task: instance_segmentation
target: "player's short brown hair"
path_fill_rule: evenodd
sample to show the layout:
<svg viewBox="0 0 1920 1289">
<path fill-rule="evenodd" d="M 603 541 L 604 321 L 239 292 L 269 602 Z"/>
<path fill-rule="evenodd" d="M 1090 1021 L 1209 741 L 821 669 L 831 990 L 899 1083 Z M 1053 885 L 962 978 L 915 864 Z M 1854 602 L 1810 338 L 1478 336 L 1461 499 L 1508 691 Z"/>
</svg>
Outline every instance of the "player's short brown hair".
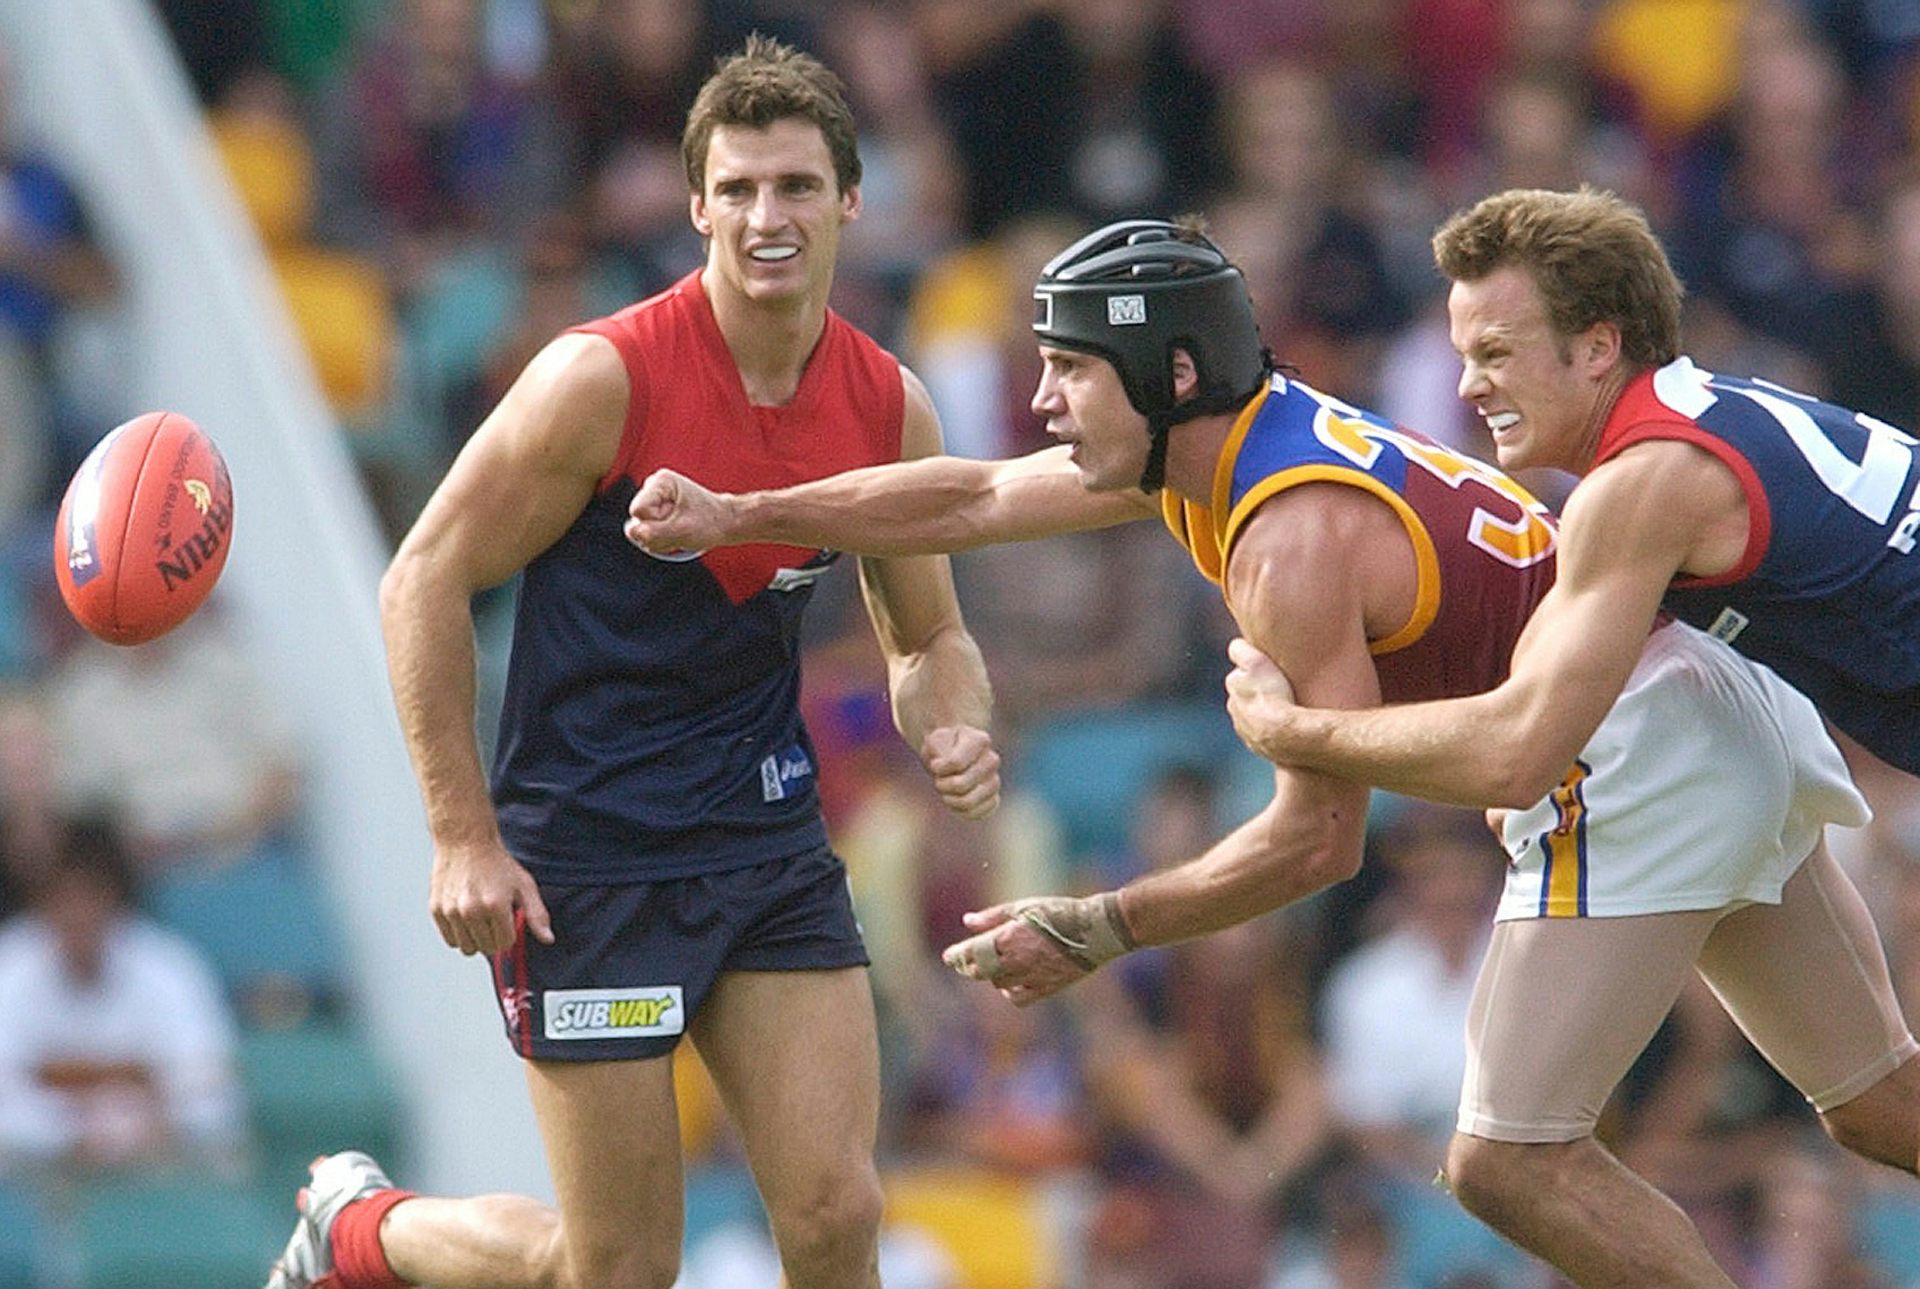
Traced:
<svg viewBox="0 0 1920 1289">
<path fill-rule="evenodd" d="M 1453 216 L 1436 231 L 1432 243 L 1436 264 L 1450 280 L 1472 282 L 1510 264 L 1527 270 L 1543 298 L 1550 323 L 1562 338 L 1574 336 L 1597 323 L 1610 322 L 1620 328 L 1624 357 L 1638 368 L 1662 367 L 1679 355 L 1683 288 L 1641 210 L 1609 192 L 1585 186 L 1573 192 L 1516 189 L 1498 193 Z"/>
<path fill-rule="evenodd" d="M 740 51 L 722 59 L 700 90 L 690 111 L 682 139 L 683 158 L 691 191 L 703 192 L 705 166 L 713 130 L 724 125 L 764 128 L 782 119 L 803 119 L 819 127 L 832 158 L 838 189 L 843 193 L 860 182 L 862 172 L 854 120 L 841 79 L 816 58 L 769 37 L 754 32 Z"/>
</svg>

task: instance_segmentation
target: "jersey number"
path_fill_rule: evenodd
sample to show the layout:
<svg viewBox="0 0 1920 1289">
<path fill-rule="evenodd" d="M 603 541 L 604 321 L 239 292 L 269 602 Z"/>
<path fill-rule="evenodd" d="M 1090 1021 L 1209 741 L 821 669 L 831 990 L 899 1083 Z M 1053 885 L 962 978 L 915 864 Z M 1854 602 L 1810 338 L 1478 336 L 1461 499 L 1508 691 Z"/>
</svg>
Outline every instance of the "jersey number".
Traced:
<svg viewBox="0 0 1920 1289">
<path fill-rule="evenodd" d="M 1662 400 L 1695 418 L 1716 400 L 1718 394 L 1740 394 L 1770 414 L 1782 428 L 1822 484 L 1841 501 L 1876 524 L 1889 523 L 1899 503 L 1900 494 L 1913 462 L 1913 448 L 1919 440 L 1866 413 L 1853 413 L 1765 380 L 1736 384 L 1716 380 L 1709 372 L 1691 369 L 1697 384 L 1678 390 L 1672 385 L 1658 391 Z M 1886 544 L 1903 553 L 1911 553 L 1920 535 L 1920 485 L 1916 488 Z M 1854 461 L 1835 441 L 1830 430 L 1849 420 L 1867 431 L 1866 447 L 1859 461 Z M 1680 396 L 1677 402 L 1668 398 L 1669 392 Z"/>
<path fill-rule="evenodd" d="M 1554 532 L 1547 519 L 1547 508 L 1511 478 L 1480 461 L 1363 418 L 1357 411 L 1345 417 L 1329 399 L 1315 418 L 1315 434 L 1325 444 L 1362 467 L 1370 467 L 1386 443 L 1396 448 L 1406 459 L 1456 490 L 1471 479 L 1511 500 L 1518 509 L 1518 518 L 1504 519 L 1485 508 L 1476 506 L 1470 520 L 1467 540 L 1504 564 L 1524 569 L 1548 557 L 1554 551 Z"/>
</svg>

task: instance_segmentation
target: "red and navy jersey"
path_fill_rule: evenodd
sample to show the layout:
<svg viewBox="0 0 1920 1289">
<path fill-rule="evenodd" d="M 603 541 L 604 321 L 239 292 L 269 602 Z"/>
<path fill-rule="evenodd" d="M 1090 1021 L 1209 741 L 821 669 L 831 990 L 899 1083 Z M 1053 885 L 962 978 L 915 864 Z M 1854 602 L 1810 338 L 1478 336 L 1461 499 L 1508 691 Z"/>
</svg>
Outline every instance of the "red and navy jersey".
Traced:
<svg viewBox="0 0 1920 1289">
<path fill-rule="evenodd" d="M 663 293 L 578 329 L 612 341 L 627 366 L 632 394 L 616 461 L 579 517 L 554 545 L 530 563 L 522 576 L 493 779 L 496 814 L 508 849 L 542 880 L 587 884 L 648 880 L 728 869 L 800 853 L 825 843 L 816 794 L 814 750 L 798 712 L 800 613 L 835 552 L 778 545 L 740 546 L 661 559 L 630 545 L 621 532 L 637 484 L 658 467 L 670 467 L 720 491 L 775 488 L 900 458 L 904 393 L 898 361 L 832 311 L 792 400 L 777 408 L 751 405 L 696 272 Z"/>
<path fill-rule="evenodd" d="M 1715 375 L 1682 358 L 1630 382 L 1604 426 L 1595 464 L 1647 439 L 1677 439 L 1710 451 L 1736 474 L 1747 499 L 1750 536 L 1738 564 L 1719 577 L 1675 580 L 1664 600 L 1668 611 L 1770 667 L 1809 697 L 1832 722 L 1892 765 L 1920 774 L 1920 555 L 1920 471 L 1914 438 L 1886 423 L 1761 380 Z"/>
<path fill-rule="evenodd" d="M 1555 574 L 1555 531 L 1547 508 L 1499 470 L 1278 374 L 1239 415 L 1218 462 L 1211 505 L 1203 506 L 1166 491 L 1162 498 L 1167 523 L 1209 580 L 1222 584 L 1234 541 L 1261 504 L 1288 488 L 1311 482 L 1335 482 L 1359 488 L 1382 500 L 1400 518 L 1414 547 L 1418 579 L 1415 610 L 1391 635 L 1369 642 L 1386 701 L 1425 700 L 1486 692 L 1506 678 L 1515 642 Z"/>
</svg>

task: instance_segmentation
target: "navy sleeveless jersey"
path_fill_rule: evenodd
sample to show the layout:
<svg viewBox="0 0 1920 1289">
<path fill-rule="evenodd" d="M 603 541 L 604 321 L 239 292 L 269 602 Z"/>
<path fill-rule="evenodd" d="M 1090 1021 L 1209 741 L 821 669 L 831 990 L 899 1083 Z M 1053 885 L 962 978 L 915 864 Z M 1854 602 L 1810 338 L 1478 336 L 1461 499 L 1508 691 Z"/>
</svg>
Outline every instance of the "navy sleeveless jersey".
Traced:
<svg viewBox="0 0 1920 1289">
<path fill-rule="evenodd" d="M 1550 587 L 1555 569 L 1556 533 L 1546 507 L 1501 471 L 1286 377 L 1277 374 L 1238 416 L 1217 464 L 1212 497 L 1205 506 L 1163 490 L 1163 517 L 1206 577 L 1224 587 L 1226 562 L 1244 525 L 1268 499 L 1300 483 L 1331 482 L 1358 488 L 1381 500 L 1397 514 L 1413 546 L 1417 573 L 1416 602 L 1409 620 L 1387 637 L 1369 642 L 1384 699 L 1390 703 L 1461 696 L 1490 691 L 1507 677 L 1512 650 L 1531 613 Z"/>
<path fill-rule="evenodd" d="M 1603 430 L 1596 463 L 1648 439 L 1677 439 L 1710 451 L 1734 471 L 1747 497 L 1750 537 L 1737 566 L 1714 578 L 1676 580 L 1665 599 L 1667 610 L 1770 667 L 1808 696 L 1832 722 L 1889 763 L 1920 774 L 1920 554 L 1920 444 L 1894 426 L 1761 380 L 1724 376 L 1705 371 L 1684 357 L 1635 379 L 1621 396 Z"/>
<path fill-rule="evenodd" d="M 492 783 L 497 816 L 507 849 L 543 881 L 589 884 L 652 880 L 727 869 L 797 854 L 825 843 L 815 787 L 813 748 L 798 712 L 801 610 L 835 553 L 773 544 L 735 547 L 671 558 L 656 558 L 627 543 L 621 529 L 638 482 L 663 465 L 725 492 L 776 487 L 899 458 L 905 395 L 897 360 L 831 311 L 793 399 L 781 407 L 751 406 L 696 272 L 661 294 L 579 329 L 612 341 L 628 368 L 632 396 L 616 463 L 572 527 L 525 569 L 521 582 Z"/>
</svg>

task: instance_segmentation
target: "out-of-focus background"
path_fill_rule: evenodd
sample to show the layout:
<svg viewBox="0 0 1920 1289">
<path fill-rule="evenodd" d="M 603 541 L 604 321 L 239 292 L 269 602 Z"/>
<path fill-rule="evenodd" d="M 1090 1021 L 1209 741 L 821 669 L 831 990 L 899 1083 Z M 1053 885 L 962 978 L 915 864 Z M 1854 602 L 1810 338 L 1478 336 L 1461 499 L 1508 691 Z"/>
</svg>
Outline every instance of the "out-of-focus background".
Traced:
<svg viewBox="0 0 1920 1289">
<path fill-rule="evenodd" d="M 862 125 L 865 215 L 846 237 L 834 304 L 926 378 L 955 452 L 991 457 L 1039 447 L 1027 291 L 1037 266 L 1081 229 L 1121 216 L 1199 211 L 1247 273 L 1269 342 L 1313 384 L 1484 455 L 1462 403 L 1426 238 L 1450 211 L 1498 187 L 1603 184 L 1645 205 L 1689 287 L 1688 351 L 1920 427 L 1920 3 L 1885 0 L 5 0 L 0 3 L 0 988 L 0 1287 L 257 1286 L 284 1237 L 307 1159 L 344 1145 L 373 1149 L 409 1187 L 549 1193 L 516 1059 L 501 1038 L 484 965 L 442 947 L 424 911 L 428 845 L 386 690 L 373 593 L 384 560 L 471 429 L 545 338 L 664 286 L 699 263 L 676 138 L 711 61 L 757 28 L 817 52 L 846 78 Z M 1139 526 L 956 558 L 963 605 L 992 668 L 1009 797 L 992 822 L 950 822 L 890 729 L 879 661 L 846 572 L 824 583 L 811 616 L 806 693 L 830 827 L 853 873 L 883 1017 L 887 1284 L 898 1289 L 1508 1289 L 1556 1283 L 1461 1213 L 1433 1183 L 1458 1091 L 1463 1016 L 1502 865 L 1477 818 L 1379 795 L 1363 874 L 1309 903 L 1199 943 L 1132 956 L 1051 1003 L 1021 1012 L 938 968 L 962 910 L 1017 893 L 1097 889 L 1190 857 L 1261 804 L 1271 782 L 1219 713 L 1228 615 L 1172 541 Z M 1686 997 L 1606 1114 L 1604 1139 L 1687 1208 L 1741 1284 L 1781 1289 L 1920 1285 L 1920 1184 L 1844 1157 L 1702 991 Z M 160 643 L 119 650 L 86 638 L 61 610 L 48 561 L 53 510 L 70 469 L 112 424 L 154 406 L 189 413 L 223 444 L 237 484 L 235 554 L 209 608 Z M 773 1284 L 772 1252 L 737 1146 L 695 1060 L 682 1060 L 690 1289 Z M 1877 822 L 1833 840 L 1878 914 L 1898 982 L 1920 998 L 1920 787 L 1861 760 Z M 511 586 L 479 598 L 483 740 L 490 738 L 511 612 Z"/>
</svg>

